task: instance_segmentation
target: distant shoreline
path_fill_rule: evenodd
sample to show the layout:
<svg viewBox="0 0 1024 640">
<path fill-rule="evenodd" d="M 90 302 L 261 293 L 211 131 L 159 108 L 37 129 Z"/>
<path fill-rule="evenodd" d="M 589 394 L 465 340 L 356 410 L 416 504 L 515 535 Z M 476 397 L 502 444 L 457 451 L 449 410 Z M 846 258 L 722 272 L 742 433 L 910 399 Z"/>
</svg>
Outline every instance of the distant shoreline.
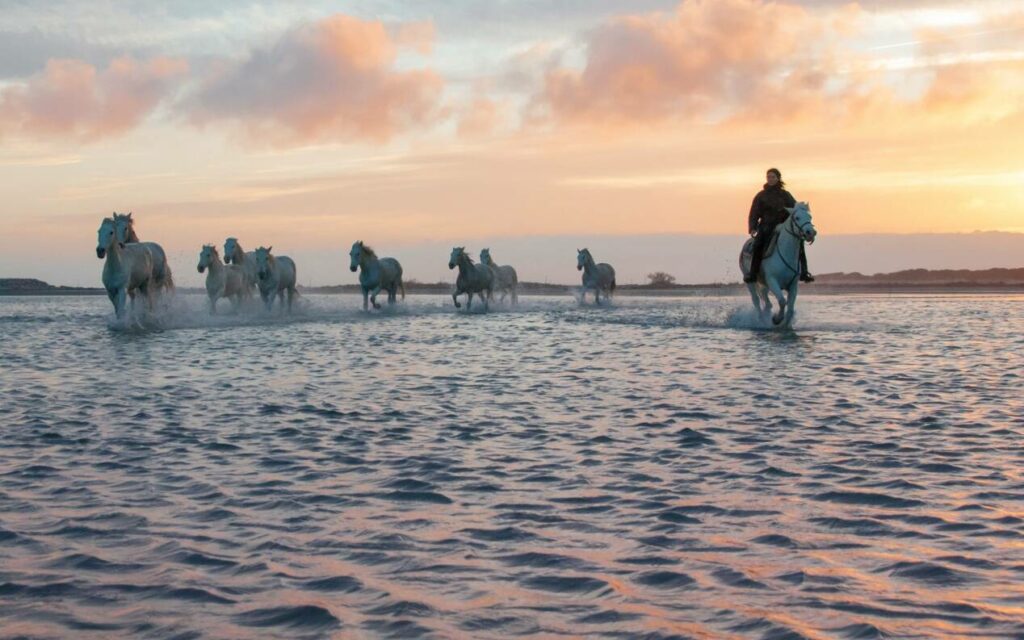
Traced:
<svg viewBox="0 0 1024 640">
<path fill-rule="evenodd" d="M 858 285 L 804 284 L 801 288 L 801 295 L 898 295 L 931 294 L 960 295 L 1024 294 L 1024 284 L 960 285 Z M 680 286 L 669 289 L 633 285 L 618 287 L 615 295 L 619 297 L 743 297 L 749 295 L 746 286 L 741 284 L 726 285 L 692 285 Z M 105 290 L 94 288 L 54 287 L 49 289 L 0 290 L 0 297 L 89 296 L 106 296 Z M 543 287 L 520 290 L 520 295 L 552 297 L 571 296 L 579 287 L 572 285 L 549 285 Z M 359 293 L 358 287 L 299 287 L 300 293 L 318 295 L 354 295 Z M 450 295 L 452 287 L 425 286 L 407 289 L 407 295 Z M 202 288 L 180 287 L 178 293 L 197 295 L 206 294 Z"/>
<path fill-rule="evenodd" d="M 828 273 L 819 275 L 815 283 L 801 285 L 801 295 L 888 294 L 975 294 L 1024 293 L 1024 268 L 997 268 L 982 270 L 933 270 L 917 269 L 868 276 L 858 273 Z M 614 293 L 619 296 L 686 297 L 701 296 L 748 296 L 746 284 L 735 283 L 675 284 L 623 284 Z M 106 295 L 104 288 L 55 286 L 34 278 L 0 278 L 0 296 Z M 581 286 L 526 281 L 518 283 L 520 295 L 561 296 L 573 295 Z M 451 295 L 453 283 L 443 281 L 428 283 L 413 280 L 405 283 L 406 294 L 415 295 Z M 308 294 L 360 294 L 360 285 L 354 284 L 308 287 L 299 286 L 299 291 Z M 203 287 L 181 287 L 178 292 L 204 294 Z"/>
</svg>

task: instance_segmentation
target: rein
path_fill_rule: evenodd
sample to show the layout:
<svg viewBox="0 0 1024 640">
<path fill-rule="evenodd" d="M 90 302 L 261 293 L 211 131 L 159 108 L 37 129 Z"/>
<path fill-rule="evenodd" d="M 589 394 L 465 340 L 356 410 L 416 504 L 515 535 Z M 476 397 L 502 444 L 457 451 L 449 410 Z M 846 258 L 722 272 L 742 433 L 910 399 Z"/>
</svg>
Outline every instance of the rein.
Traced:
<svg viewBox="0 0 1024 640">
<path fill-rule="evenodd" d="M 782 230 L 787 233 L 798 241 L 802 241 L 802 237 L 794 230 L 794 223 L 795 217 L 792 213 Z M 786 259 L 785 255 L 781 248 L 778 247 L 776 251 L 780 259 L 787 268 L 793 272 L 794 279 L 799 273 L 799 269 L 790 264 Z M 786 288 L 793 284 L 792 277 Z M 804 231 L 800 228 L 801 233 Z"/>
</svg>

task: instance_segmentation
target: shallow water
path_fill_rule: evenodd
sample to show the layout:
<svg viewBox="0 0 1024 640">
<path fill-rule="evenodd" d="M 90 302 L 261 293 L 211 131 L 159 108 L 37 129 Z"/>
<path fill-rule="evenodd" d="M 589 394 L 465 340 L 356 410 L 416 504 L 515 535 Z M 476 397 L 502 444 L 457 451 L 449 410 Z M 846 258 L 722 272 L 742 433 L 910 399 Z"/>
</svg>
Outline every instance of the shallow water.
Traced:
<svg viewBox="0 0 1024 640">
<path fill-rule="evenodd" d="M 742 298 L 619 299 L 613 308 L 581 308 L 570 299 L 527 298 L 516 312 L 457 314 L 444 296 L 411 296 L 395 313 L 364 315 L 351 296 L 307 296 L 295 316 L 206 316 L 198 296 L 180 296 L 157 330 L 125 330 L 110 320 L 110 304 L 101 297 L 0 298 L 0 425 L 0 635 L 35 637 L 347 637 L 874 638 L 1021 637 L 1024 633 L 1024 333 L 1024 297 L 802 297 L 795 332 L 756 331 Z"/>
</svg>

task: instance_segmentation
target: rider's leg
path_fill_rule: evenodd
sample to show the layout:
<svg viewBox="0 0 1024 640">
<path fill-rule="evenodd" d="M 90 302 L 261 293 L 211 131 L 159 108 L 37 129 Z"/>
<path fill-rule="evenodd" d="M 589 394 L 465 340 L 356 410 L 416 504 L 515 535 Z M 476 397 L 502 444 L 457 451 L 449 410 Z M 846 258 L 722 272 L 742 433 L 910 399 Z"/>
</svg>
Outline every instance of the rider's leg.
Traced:
<svg viewBox="0 0 1024 640">
<path fill-rule="evenodd" d="M 807 259 L 805 251 L 805 245 L 803 241 L 800 242 L 800 253 L 799 257 L 800 263 L 800 281 L 805 282 L 814 282 L 815 278 L 809 272 L 807 263 Z"/>
<path fill-rule="evenodd" d="M 747 284 L 756 282 L 762 261 L 764 251 L 774 229 L 774 225 L 766 224 L 762 224 L 758 229 L 752 249 L 752 259 L 750 271 L 744 279 Z"/>
</svg>

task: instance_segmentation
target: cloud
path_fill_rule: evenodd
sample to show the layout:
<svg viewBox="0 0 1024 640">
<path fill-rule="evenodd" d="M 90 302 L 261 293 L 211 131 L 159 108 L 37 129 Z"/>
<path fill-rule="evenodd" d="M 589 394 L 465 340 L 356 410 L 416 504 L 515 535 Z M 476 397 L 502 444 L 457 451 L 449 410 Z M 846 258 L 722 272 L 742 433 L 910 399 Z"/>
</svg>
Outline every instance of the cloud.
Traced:
<svg viewBox="0 0 1024 640">
<path fill-rule="evenodd" d="M 22 136 L 41 139 L 70 138 L 84 142 L 125 133 L 136 126 L 157 107 L 187 72 L 188 66 L 184 60 L 162 57 L 141 61 L 128 57 L 114 58 L 103 71 L 82 60 L 68 59 L 50 59 L 41 73 L 0 90 L 0 134 Z"/>
<path fill-rule="evenodd" d="M 768 85 L 776 83 L 800 61 L 811 65 L 821 44 L 825 26 L 804 9 L 795 5 L 765 3 L 758 0 L 685 0 L 674 12 L 623 16 L 608 21 L 589 34 L 586 41 L 585 66 L 581 69 L 560 66 L 548 71 L 540 100 L 556 120 L 622 121 L 662 119 L 672 117 L 721 117 L 729 114 L 721 110 L 756 99 Z M 802 82 L 822 82 L 807 76 Z"/>
<path fill-rule="evenodd" d="M 406 130 L 433 123 L 440 115 L 439 103 L 443 84 L 441 77 L 429 69 L 401 70 L 396 62 L 403 47 L 422 52 L 429 50 L 433 29 L 423 24 L 405 25 L 390 31 L 382 22 L 366 21 L 344 15 L 335 15 L 288 31 L 271 46 L 253 49 L 243 60 L 223 63 L 185 104 L 191 119 L 198 125 L 225 122 L 239 126 L 249 139 L 281 147 L 317 141 L 385 141 Z"/>
<path fill-rule="evenodd" d="M 873 14 L 854 4 L 813 8 L 791 3 L 756 0 L 683 0 L 673 12 L 618 16 L 605 22 L 584 36 L 581 65 L 562 61 L 544 71 L 543 87 L 533 96 L 528 119 L 561 125 L 648 126 L 669 122 L 723 125 L 737 129 L 787 125 L 900 127 L 921 116 L 921 125 L 970 119 L 995 103 L 1006 92 L 1006 81 L 1021 69 L 1021 57 L 995 51 L 977 53 L 979 37 L 992 41 L 1019 36 L 1019 31 L 1001 15 L 1002 30 L 965 34 L 966 29 L 946 26 L 918 34 L 920 41 L 903 59 L 910 67 L 897 70 L 862 46 L 873 20 L 885 20 L 887 15 Z M 1005 106 L 992 112 L 1004 116 L 1021 110 L 1018 100 L 1010 109 Z M 963 42 L 974 47 L 974 52 L 957 49 Z"/>
</svg>

